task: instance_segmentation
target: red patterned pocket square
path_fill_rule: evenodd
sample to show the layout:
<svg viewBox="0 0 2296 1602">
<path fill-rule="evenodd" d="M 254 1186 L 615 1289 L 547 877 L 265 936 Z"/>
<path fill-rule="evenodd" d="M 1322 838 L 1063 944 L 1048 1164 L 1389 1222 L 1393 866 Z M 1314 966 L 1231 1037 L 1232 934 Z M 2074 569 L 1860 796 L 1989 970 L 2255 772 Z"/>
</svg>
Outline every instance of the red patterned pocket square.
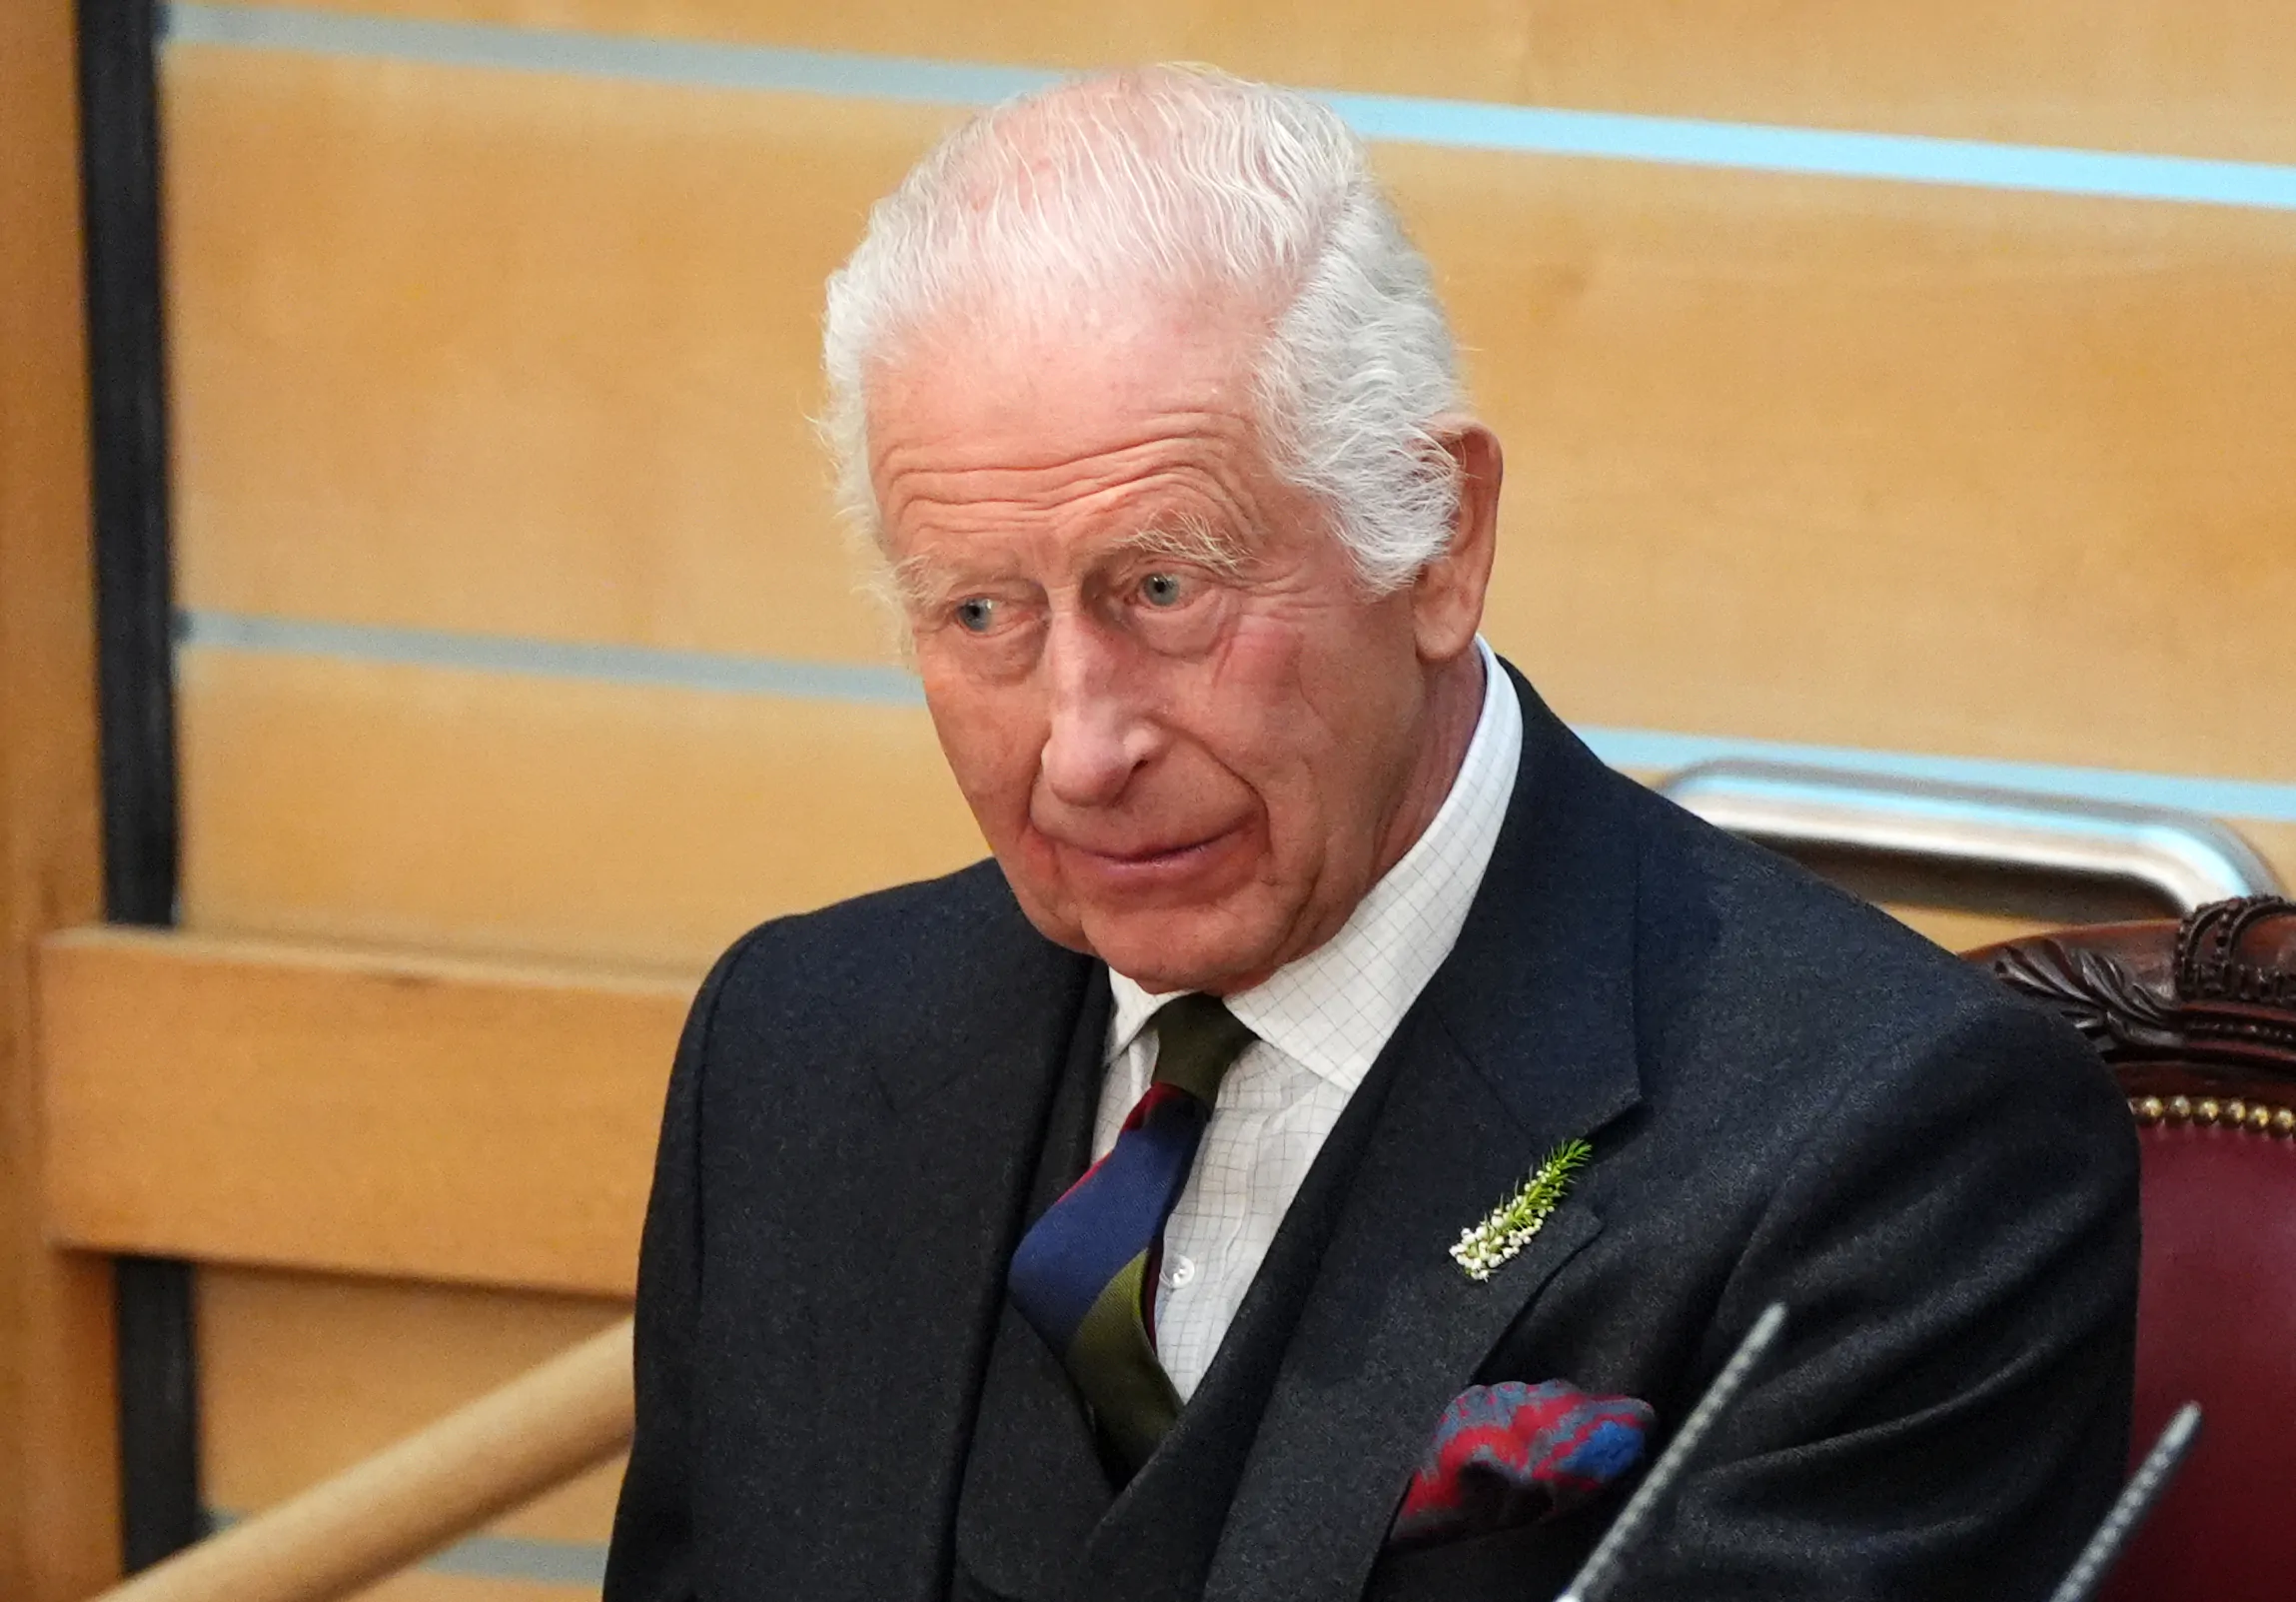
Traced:
<svg viewBox="0 0 2296 1602">
<path fill-rule="evenodd" d="M 1469 1388 L 1447 1407 L 1429 1450 L 1413 1478 L 1391 1532 L 1393 1543 L 1412 1545 L 1485 1533 L 1568 1512 L 1632 1473 L 1641 1462 L 1657 1415 L 1649 1405 L 1632 1397 L 1592 1396 L 1561 1380 L 1536 1384 L 1511 1381 Z"/>
</svg>

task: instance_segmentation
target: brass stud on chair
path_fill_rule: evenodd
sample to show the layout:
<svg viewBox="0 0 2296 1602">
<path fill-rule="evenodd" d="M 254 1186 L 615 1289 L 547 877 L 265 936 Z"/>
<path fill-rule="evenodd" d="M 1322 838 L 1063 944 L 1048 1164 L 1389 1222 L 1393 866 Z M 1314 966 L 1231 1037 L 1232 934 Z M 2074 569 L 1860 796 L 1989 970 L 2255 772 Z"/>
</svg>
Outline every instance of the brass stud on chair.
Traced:
<svg viewBox="0 0 2296 1602">
<path fill-rule="evenodd" d="M 2182 1095 L 2174 1095 L 2167 1101 L 2167 1113 L 2172 1122 L 2182 1123 L 2189 1120 L 2193 1114 L 2193 1106 L 2189 1098 Z"/>
<path fill-rule="evenodd" d="M 2236 1098 L 2225 1105 L 2223 1112 L 2223 1122 L 2230 1127 L 2240 1127 L 2246 1123 L 2248 1107 L 2243 1100 Z"/>
<path fill-rule="evenodd" d="M 2198 1121 L 2206 1125 L 2213 1126 L 2218 1122 L 2222 1109 L 2221 1105 L 2214 1097 L 2204 1097 L 2195 1104 L 2194 1114 Z"/>
<path fill-rule="evenodd" d="M 2259 1103 L 2250 1108 L 2248 1114 L 2248 1127 L 2254 1132 L 2265 1133 L 2271 1130 L 2273 1119 L 2273 1109 L 2266 1105 Z"/>
<path fill-rule="evenodd" d="M 2131 1098 L 2129 1104 L 2133 1115 L 2140 1124 L 2149 1126 L 2160 1122 L 2165 1110 L 2162 1100 L 2158 1096 L 2149 1095 L 2137 1098 Z"/>
</svg>

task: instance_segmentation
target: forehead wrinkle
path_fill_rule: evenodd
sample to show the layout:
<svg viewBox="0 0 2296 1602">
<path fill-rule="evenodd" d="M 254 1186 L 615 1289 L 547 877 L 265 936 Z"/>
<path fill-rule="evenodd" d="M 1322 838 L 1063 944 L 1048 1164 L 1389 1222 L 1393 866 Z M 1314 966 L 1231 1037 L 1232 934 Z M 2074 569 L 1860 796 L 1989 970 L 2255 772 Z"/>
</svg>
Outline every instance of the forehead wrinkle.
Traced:
<svg viewBox="0 0 2296 1602">
<path fill-rule="evenodd" d="M 1005 469 L 906 473 L 886 480 L 888 528 L 906 528 L 909 540 L 976 533 L 980 524 L 1035 523 L 1059 515 L 1081 521 L 1088 530 L 1119 519 L 1152 522 L 1160 518 L 1182 518 L 1202 524 L 1247 522 L 1256 499 L 1243 475 L 1220 473 L 1201 460 L 1181 459 L 1159 464 L 1149 470 L 1097 473 L 1076 482 L 1044 485 L 990 483 L 994 493 L 959 493 L 959 486 L 935 482 L 944 479 L 999 480 L 1020 475 Z M 1142 516 L 1134 507 L 1141 500 L 1201 500 L 1215 515 L 1210 517 L 1184 506 L 1159 508 Z"/>
<path fill-rule="evenodd" d="M 1241 420 L 1214 410 L 1179 410 L 1144 419 L 1127 440 L 1089 444 L 1067 453 L 1034 458 L 1013 452 L 1014 441 L 975 442 L 961 436 L 945 441 L 905 444 L 883 441 L 876 460 L 879 476 L 889 482 L 904 476 L 1009 475 L 1057 475 L 1067 470 L 1107 464 L 1103 477 L 1119 475 L 1138 457 L 1163 450 L 1194 451 L 1211 439 L 1231 448 L 1242 448 L 1247 430 Z M 943 464 L 928 460 L 942 454 L 957 460 Z M 928 458 L 923 467 L 908 465 L 911 458 Z"/>
</svg>

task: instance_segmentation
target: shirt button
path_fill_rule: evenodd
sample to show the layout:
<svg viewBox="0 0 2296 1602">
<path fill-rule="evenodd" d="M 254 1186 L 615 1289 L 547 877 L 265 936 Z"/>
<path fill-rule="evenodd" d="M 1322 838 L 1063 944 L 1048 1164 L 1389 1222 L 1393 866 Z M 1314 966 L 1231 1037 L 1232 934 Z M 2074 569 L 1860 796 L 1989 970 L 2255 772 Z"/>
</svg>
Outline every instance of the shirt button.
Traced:
<svg viewBox="0 0 2296 1602">
<path fill-rule="evenodd" d="M 1191 1258 L 1181 1254 L 1176 1254 L 1169 1258 L 1161 1278 L 1166 1288 L 1175 1289 L 1185 1287 L 1196 1277 L 1197 1265 Z"/>
</svg>

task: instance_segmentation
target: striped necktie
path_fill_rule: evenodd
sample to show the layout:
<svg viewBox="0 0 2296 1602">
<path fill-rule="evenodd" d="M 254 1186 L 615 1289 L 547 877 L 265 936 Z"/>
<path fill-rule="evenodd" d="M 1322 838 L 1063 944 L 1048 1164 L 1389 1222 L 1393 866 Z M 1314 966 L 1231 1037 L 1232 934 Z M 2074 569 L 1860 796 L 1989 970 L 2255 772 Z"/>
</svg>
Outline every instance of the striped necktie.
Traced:
<svg viewBox="0 0 2296 1602">
<path fill-rule="evenodd" d="M 1106 1447 L 1130 1470 L 1143 1463 L 1179 1414 L 1180 1399 L 1156 1355 L 1153 1330 L 1154 1287 L 1164 1226 L 1183 1189 L 1224 1074 L 1255 1037 L 1216 997 L 1199 993 L 1181 996 L 1161 1006 L 1151 1020 L 1159 1045 L 1151 1085 L 1129 1113 L 1111 1149 L 1053 1204 L 1023 1237 L 1011 1262 L 1007 1283 L 1013 1303 L 1062 1362 L 1094 1412 Z"/>
</svg>

